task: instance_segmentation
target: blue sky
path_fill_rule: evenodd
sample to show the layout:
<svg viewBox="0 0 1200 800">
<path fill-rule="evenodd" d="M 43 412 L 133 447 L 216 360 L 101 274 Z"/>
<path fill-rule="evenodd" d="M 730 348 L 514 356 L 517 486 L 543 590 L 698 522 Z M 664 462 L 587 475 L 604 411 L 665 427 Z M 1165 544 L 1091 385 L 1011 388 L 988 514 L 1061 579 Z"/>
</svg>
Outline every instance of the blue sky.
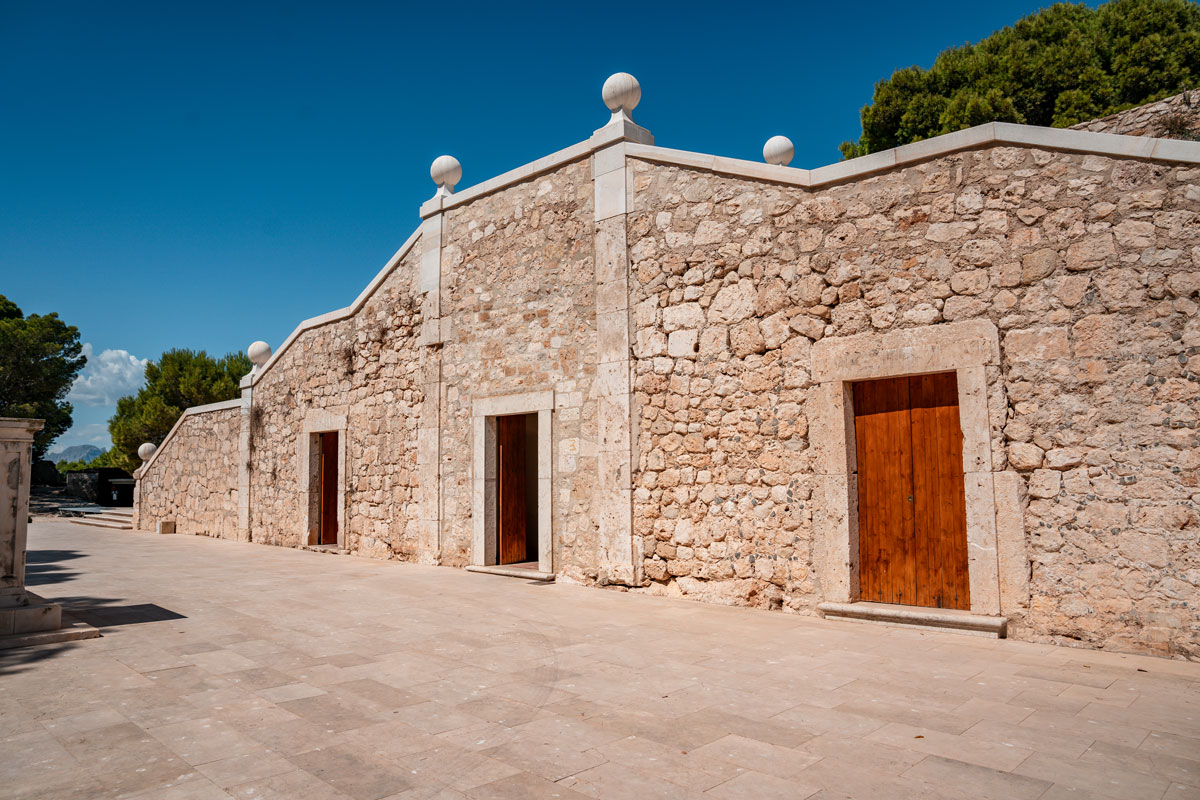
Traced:
<svg viewBox="0 0 1200 800">
<path fill-rule="evenodd" d="M 56 312 L 79 329 L 93 359 L 74 392 L 76 426 L 56 444 L 108 443 L 105 425 L 118 396 L 136 391 L 144 362 L 175 346 L 229 353 L 260 337 L 276 347 L 301 319 L 347 305 L 416 227 L 418 205 L 434 192 L 427 170 L 434 156 L 448 152 L 463 162 L 463 188 L 585 138 L 609 117 L 600 99 L 600 84 L 612 72 L 629 71 L 640 79 L 644 97 L 634 116 L 663 146 L 760 160 L 763 141 L 780 132 L 796 143 L 794 166 L 815 167 L 838 160 L 837 144 L 860 133 L 858 111 L 870 98 L 874 82 L 911 63 L 927 66 L 944 47 L 977 40 L 1046 4 L 1037 2 L 815 3 L 738 4 L 566 3 L 521 6 L 502 3 L 145 3 L 0 0 L 0 290 L 28 313 Z"/>
</svg>

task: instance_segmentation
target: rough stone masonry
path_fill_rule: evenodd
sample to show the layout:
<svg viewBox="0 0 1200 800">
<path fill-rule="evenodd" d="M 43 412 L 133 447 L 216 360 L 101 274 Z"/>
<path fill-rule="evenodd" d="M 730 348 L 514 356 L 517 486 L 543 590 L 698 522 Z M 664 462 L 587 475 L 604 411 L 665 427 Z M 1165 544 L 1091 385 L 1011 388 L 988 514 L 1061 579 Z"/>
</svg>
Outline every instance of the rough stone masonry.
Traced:
<svg viewBox="0 0 1200 800">
<path fill-rule="evenodd" d="M 182 531 L 292 547 L 315 543 L 314 437 L 329 430 L 341 435 L 338 548 L 354 554 L 453 566 L 495 563 L 486 428 L 493 413 L 540 413 L 547 458 L 538 467 L 545 553 L 539 563 L 559 579 L 811 614 L 825 601 L 854 602 L 857 582 L 855 481 L 845 388 L 851 380 L 952 369 L 959 375 L 973 612 L 1007 618 L 1009 637 L 1189 657 L 1200 657 L 1200 438 L 1200 143 L 1099 133 L 1094 129 L 1158 133 L 1150 106 L 1072 132 L 994 124 L 811 171 L 662 149 L 628 116 L 637 100 L 624 97 L 609 124 L 580 144 L 461 192 L 442 179 L 420 227 L 352 306 L 306 322 L 245 381 L 242 400 L 187 415 L 139 472 L 138 527 L 172 519 Z M 1171 114 L 1196 113 L 1185 101 L 1163 102 Z"/>
</svg>

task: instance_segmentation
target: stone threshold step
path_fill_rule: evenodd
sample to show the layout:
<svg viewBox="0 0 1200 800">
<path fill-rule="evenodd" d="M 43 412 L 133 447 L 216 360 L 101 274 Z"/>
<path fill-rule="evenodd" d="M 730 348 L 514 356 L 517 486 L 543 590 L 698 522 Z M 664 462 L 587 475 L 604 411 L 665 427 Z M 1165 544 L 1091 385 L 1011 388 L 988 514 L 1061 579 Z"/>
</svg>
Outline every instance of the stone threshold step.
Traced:
<svg viewBox="0 0 1200 800">
<path fill-rule="evenodd" d="M 88 624 L 62 613 L 61 620 L 61 627 L 55 630 L 5 635 L 0 637 L 0 650 L 31 646 L 98 638 L 101 634 L 98 629 Z"/>
<path fill-rule="evenodd" d="M 928 608 L 869 602 L 838 603 L 833 602 L 818 603 L 818 608 L 826 618 L 860 622 L 876 622 L 915 628 L 934 628 L 952 632 L 995 638 L 1006 638 L 1007 617 L 983 615 L 962 610 Z"/>
<path fill-rule="evenodd" d="M 77 519 L 96 520 L 111 522 L 116 522 L 131 523 L 133 519 L 132 514 L 128 515 L 123 515 L 104 512 L 85 516 Z"/>
<path fill-rule="evenodd" d="M 126 530 L 132 530 L 132 523 L 125 521 L 120 521 L 91 518 L 70 518 L 70 521 L 76 524 L 109 529 Z"/>
<path fill-rule="evenodd" d="M 556 578 L 555 574 L 550 572 L 543 572 L 531 569 L 501 566 L 490 566 L 470 565 L 465 568 L 467 572 L 472 572 L 546 582 L 554 582 Z"/>
<path fill-rule="evenodd" d="M 348 555 L 350 551 L 344 549 L 340 549 L 337 545 L 302 545 L 300 549 L 311 552 L 339 555 Z"/>
</svg>

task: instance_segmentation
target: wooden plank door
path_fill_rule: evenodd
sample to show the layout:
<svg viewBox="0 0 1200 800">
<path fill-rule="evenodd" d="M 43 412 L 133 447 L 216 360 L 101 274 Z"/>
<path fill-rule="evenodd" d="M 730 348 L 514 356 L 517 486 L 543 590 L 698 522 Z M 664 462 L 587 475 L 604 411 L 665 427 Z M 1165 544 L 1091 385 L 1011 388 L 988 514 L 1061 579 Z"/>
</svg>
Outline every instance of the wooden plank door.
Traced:
<svg viewBox="0 0 1200 800">
<path fill-rule="evenodd" d="M 521 563 L 527 561 L 526 535 L 525 452 L 524 417 L 520 415 L 497 417 L 497 452 L 498 551 L 500 564 Z"/>
<path fill-rule="evenodd" d="M 863 600 L 932 607 L 969 609 L 964 478 L 962 467 L 962 437 L 958 410 L 956 374 L 942 373 L 855 383 L 853 387 L 858 468 L 860 595 Z"/>
<path fill-rule="evenodd" d="M 338 432 L 319 433 L 321 455 L 320 456 L 320 533 L 319 540 L 322 545 L 338 545 L 337 489 L 338 485 Z"/>
<path fill-rule="evenodd" d="M 970 609 L 964 477 L 962 455 L 963 440 L 960 423 L 955 372 L 910 377 L 909 382 L 911 404 L 914 492 L 914 530 L 917 559 L 926 565 L 916 585 L 916 605 L 943 608 Z"/>
</svg>

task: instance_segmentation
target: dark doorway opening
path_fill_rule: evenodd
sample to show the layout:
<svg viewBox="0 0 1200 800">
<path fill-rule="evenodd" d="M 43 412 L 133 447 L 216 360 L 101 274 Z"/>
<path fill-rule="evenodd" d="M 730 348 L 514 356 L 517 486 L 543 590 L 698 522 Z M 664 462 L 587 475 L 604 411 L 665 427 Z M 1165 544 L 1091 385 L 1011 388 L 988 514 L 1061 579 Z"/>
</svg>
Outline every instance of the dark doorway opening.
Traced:
<svg viewBox="0 0 1200 800">
<path fill-rule="evenodd" d="M 503 565 L 528 565 L 533 569 L 537 568 L 538 527 L 537 500 L 537 415 L 533 413 L 496 417 L 497 510 L 498 564 Z"/>
<path fill-rule="evenodd" d="M 338 516 L 337 512 L 338 492 L 338 432 L 319 433 L 320 456 L 319 473 L 319 545 L 338 545 Z"/>
</svg>

